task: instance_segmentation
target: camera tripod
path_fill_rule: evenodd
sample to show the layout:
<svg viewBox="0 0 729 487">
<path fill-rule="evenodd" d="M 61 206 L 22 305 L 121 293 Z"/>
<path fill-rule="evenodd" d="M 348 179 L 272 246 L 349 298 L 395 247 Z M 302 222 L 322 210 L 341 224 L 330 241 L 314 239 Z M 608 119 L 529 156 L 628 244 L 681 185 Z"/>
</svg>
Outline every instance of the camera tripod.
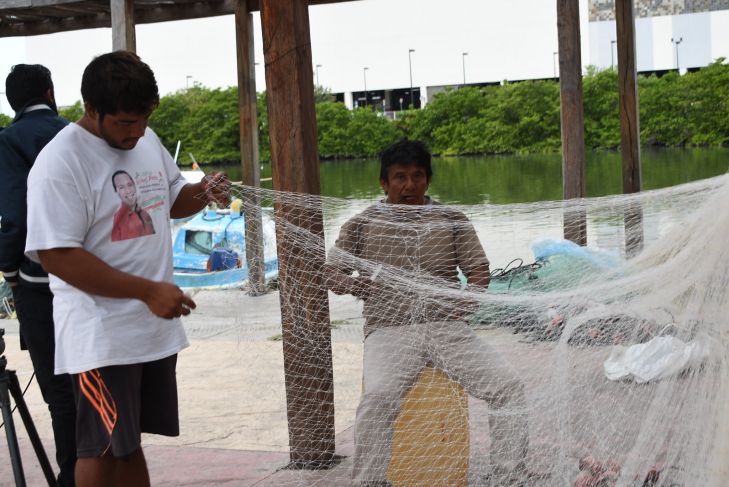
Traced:
<svg viewBox="0 0 729 487">
<path fill-rule="evenodd" d="M 39 462 L 49 486 L 56 486 L 57 484 L 52 468 L 30 414 L 24 399 L 15 371 L 6 369 L 8 359 L 3 355 L 5 348 L 3 337 L 5 329 L 0 329 L 0 405 L 13 471 L 16 487 L 25 487 L 26 485 L 17 437 L 13 420 L 10 399 L 12 395 Z"/>
</svg>

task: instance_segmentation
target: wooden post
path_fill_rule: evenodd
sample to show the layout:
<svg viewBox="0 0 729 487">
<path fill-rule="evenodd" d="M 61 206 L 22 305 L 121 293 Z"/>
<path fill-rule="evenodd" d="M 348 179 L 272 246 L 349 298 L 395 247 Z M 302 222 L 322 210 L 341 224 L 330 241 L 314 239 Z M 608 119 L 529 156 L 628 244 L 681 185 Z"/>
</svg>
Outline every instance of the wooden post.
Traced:
<svg viewBox="0 0 729 487">
<path fill-rule="evenodd" d="M 327 290 L 323 282 L 322 268 L 325 260 L 322 207 L 317 201 L 280 197 L 275 203 L 284 360 L 291 464 L 300 468 L 319 468 L 332 465 L 335 461 L 332 351 Z M 261 0 L 260 5 L 266 73 L 273 184 L 276 190 L 319 195 L 320 186 L 308 4 L 306 0 Z"/>
<path fill-rule="evenodd" d="M 561 109 L 561 132 L 563 163 L 563 195 L 565 200 L 584 197 L 586 193 L 585 188 L 585 155 L 583 97 L 581 63 L 579 0 L 557 0 L 560 93 Z M 587 245 L 586 229 L 586 216 L 583 209 L 571 209 L 567 208 L 564 217 L 564 237 L 581 245 Z"/>
<path fill-rule="evenodd" d="M 136 40 L 134 18 L 134 0 L 110 0 L 110 4 L 112 35 L 113 40 L 112 45 L 112 51 L 125 50 L 136 52 Z"/>
<path fill-rule="evenodd" d="M 623 190 L 625 194 L 640 192 L 641 188 L 641 175 L 639 117 L 639 103 L 637 85 L 637 75 L 635 41 L 635 29 L 633 0 L 615 0 L 616 14 L 617 41 L 618 57 L 619 99 L 620 114 L 622 166 L 623 172 Z M 626 251 L 628 257 L 633 256 L 643 248 L 643 219 L 642 208 L 637 204 L 630 204 L 626 207 L 624 216 Z"/>
<path fill-rule="evenodd" d="M 253 29 L 253 18 L 246 5 L 246 0 L 237 0 L 235 14 L 236 31 L 239 103 L 239 137 L 241 158 L 242 180 L 244 185 L 253 188 L 260 188 L 260 168 L 258 154 L 258 136 Z M 243 192 L 242 196 L 245 200 L 243 206 L 245 224 L 246 256 L 250 294 L 255 296 L 265 293 L 265 273 L 264 250 L 262 227 L 261 200 L 260 193 L 254 189 Z"/>
</svg>

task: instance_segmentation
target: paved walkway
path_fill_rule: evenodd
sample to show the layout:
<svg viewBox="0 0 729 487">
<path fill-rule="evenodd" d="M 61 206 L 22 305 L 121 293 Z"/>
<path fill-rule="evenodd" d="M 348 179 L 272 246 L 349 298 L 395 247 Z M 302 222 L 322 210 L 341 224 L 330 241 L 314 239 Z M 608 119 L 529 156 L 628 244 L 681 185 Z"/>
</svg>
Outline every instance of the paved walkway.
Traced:
<svg viewBox="0 0 729 487">
<path fill-rule="evenodd" d="M 352 437 L 350 429 L 342 440 L 338 438 L 337 454 L 346 456 L 340 464 L 332 470 L 306 471 L 286 469 L 289 459 L 288 453 L 259 451 L 152 445 L 144 447 L 152 485 L 161 487 L 204 486 L 229 487 L 250 486 L 261 487 L 302 486 L 340 487 L 350 485 L 349 477 L 351 466 Z M 45 486 L 45 480 L 29 441 L 23 439 L 20 443 L 22 460 L 27 486 Z M 3 444 L 0 448 L 0 487 L 14 487 L 12 468 L 7 453 L 7 447 L 2 437 Z M 47 453 L 52 454 L 52 439 L 44 438 Z"/>
<path fill-rule="evenodd" d="M 350 298 L 331 297 L 337 301 L 332 314 L 335 370 L 337 453 L 347 458 L 334 470 L 309 472 L 285 469 L 289 460 L 280 318 L 278 292 L 252 298 L 240 292 L 201 292 L 194 296 L 199 308 L 183 321 L 192 345 L 179 355 L 178 378 L 182 436 L 173 439 L 145 435 L 143 442 L 153 486 L 214 486 L 347 485 L 352 444 L 352 420 L 359 395 L 362 331 L 359 304 Z M 16 320 L 0 320 L 0 328 L 6 328 L 8 369 L 16 370 L 23 389 L 31 377 L 32 367 L 27 353 L 19 350 Z M 50 419 L 34 380 L 24 396 L 54 467 L 52 434 Z M 17 412 L 14 416 L 28 486 L 43 486 L 45 481 Z M 3 428 L 0 432 L 0 487 L 15 485 Z"/>
<path fill-rule="evenodd" d="M 143 442 L 154 486 L 348 486 L 353 448 L 352 427 L 361 391 L 362 325 L 360 304 L 349 297 L 331 297 L 332 343 L 334 372 L 336 453 L 346 458 L 337 468 L 325 471 L 285 470 L 288 460 L 288 436 L 278 293 L 253 298 L 234 292 L 202 292 L 195 296 L 199 306 L 184 322 L 192 345 L 180 354 L 178 364 L 181 434 L 177 439 L 145 435 Z M 608 352 L 607 348 L 561 347 L 556 355 L 552 344 L 525 343 L 505 329 L 479 332 L 512 363 L 527 386 L 527 399 L 530 409 L 530 467 L 543 473 L 558 465 L 559 469 L 550 485 L 571 485 L 577 472 L 577 458 L 595 451 L 588 438 L 576 437 L 565 445 L 562 432 L 594 432 L 594 419 L 621 432 L 601 439 L 607 452 L 629 451 L 641 429 L 642 412 L 651 404 L 651 388 L 605 381 L 601 365 Z M 469 400 L 470 438 L 469 484 L 481 486 L 488 472 L 489 440 L 486 408 L 483 401 Z M 28 355 L 18 349 L 17 321 L 0 320 L 0 327 L 5 327 L 9 368 L 15 370 L 23 387 L 33 373 Z M 50 419 L 35 382 L 24 396 L 49 453 L 53 452 Z M 19 419 L 15 419 L 30 487 L 43 485 L 43 478 Z M 13 485 L 11 467 L 3 430 L 0 434 L 0 487 Z M 561 370 L 582 388 L 573 396 L 555 388 L 553 370 Z M 571 422 L 568 430 L 554 426 L 568 417 Z"/>
</svg>

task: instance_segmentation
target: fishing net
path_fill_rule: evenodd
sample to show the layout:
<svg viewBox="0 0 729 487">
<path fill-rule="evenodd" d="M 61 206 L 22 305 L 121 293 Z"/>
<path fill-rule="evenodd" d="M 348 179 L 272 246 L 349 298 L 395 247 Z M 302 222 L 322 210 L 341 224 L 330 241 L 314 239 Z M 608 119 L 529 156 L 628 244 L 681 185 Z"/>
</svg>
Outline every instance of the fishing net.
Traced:
<svg viewBox="0 0 729 487">
<path fill-rule="evenodd" d="M 728 456 L 727 281 L 729 274 L 729 187 L 726 176 L 633 195 L 515 205 L 432 205 L 410 207 L 234 187 L 243 215 L 256 215 L 258 205 L 275 207 L 275 239 L 267 238 L 262 245 L 278 245 L 278 288 L 255 298 L 239 292 L 205 296 L 216 303 L 196 310 L 185 322 L 194 352 L 206 357 L 193 374 L 182 374 L 178 380 L 205 402 L 203 410 L 181 399 L 182 437 L 172 440 L 150 438 L 148 442 L 291 453 L 292 468 L 270 478 L 271 485 L 347 485 L 351 482 L 389 482 L 395 485 L 726 485 Z M 565 223 L 584 215 L 587 247 L 580 247 L 562 239 Z M 478 282 L 481 242 L 493 274 L 487 291 Z M 408 452 L 400 435 L 409 428 L 419 434 L 417 454 Z M 412 393 L 426 365 L 443 376 Z M 345 458 L 331 468 L 313 471 L 296 467 L 326 466 L 332 451 Z M 326 290 L 347 287 L 363 299 Z M 430 409 L 439 419 L 429 420 L 417 412 Z M 408 395 L 407 406 L 415 420 L 400 416 Z M 434 400 L 444 390 L 453 400 Z M 626 240 L 643 244 L 626 250 Z"/>
<path fill-rule="evenodd" d="M 228 359 L 249 366 L 240 394 L 251 395 L 252 411 L 232 411 L 223 420 L 226 439 L 239 430 L 251 449 L 295 449 L 309 459 L 326 449 L 329 436 L 353 436 L 353 446 L 337 445 L 349 457 L 328 475 L 364 481 L 390 480 L 393 484 L 418 485 L 418 479 L 437 477 L 448 458 L 423 465 L 392 447 L 397 429 L 408 428 L 396 419 L 403 401 L 426 365 L 442 370 L 454 383 L 463 385 L 470 399 L 443 405 L 467 410 L 467 479 L 472 486 L 534 481 L 536 485 L 658 484 L 663 485 L 718 485 L 724 482 L 726 375 L 723 330 L 725 322 L 727 220 L 721 213 L 729 197 L 723 177 L 638 195 L 522 205 L 434 205 L 416 208 L 238 188 L 240 200 L 276 206 L 282 331 L 274 309 L 272 324 L 250 328 L 245 308 L 226 331 L 232 345 Z M 488 292 L 468 282 L 478 255 L 467 235 L 476 234 L 491 262 L 492 280 Z M 364 300 L 324 292 L 337 271 L 370 283 Z M 640 208 L 644 250 L 632 259 L 625 259 L 626 217 Z M 579 247 L 561 239 L 564 214 L 585 214 L 588 247 Z M 211 322 L 189 331 L 204 346 L 225 327 Z M 448 456 L 441 433 L 420 446 Z M 312 482 L 305 471 L 291 471 L 287 483 L 306 485 Z M 411 409 L 434 407 L 427 390 Z M 193 442 L 225 446 L 225 440 L 204 437 Z M 365 365 L 363 373 L 361 339 L 365 336 Z M 672 349 L 655 347 L 669 339 Z M 463 456 L 463 450 L 453 447 L 452 455 Z M 389 467 L 397 460 L 398 475 Z M 457 434 L 453 445 L 464 442 Z"/>
</svg>

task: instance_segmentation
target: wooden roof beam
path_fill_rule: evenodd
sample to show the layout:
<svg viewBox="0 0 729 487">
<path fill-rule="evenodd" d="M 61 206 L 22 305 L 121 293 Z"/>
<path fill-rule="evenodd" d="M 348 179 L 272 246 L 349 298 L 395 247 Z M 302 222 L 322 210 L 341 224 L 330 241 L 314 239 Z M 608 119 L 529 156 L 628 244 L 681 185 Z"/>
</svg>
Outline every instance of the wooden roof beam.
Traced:
<svg viewBox="0 0 729 487">
<path fill-rule="evenodd" d="M 111 27 L 111 18 L 108 2 L 69 0 L 3 0 L 0 6 L 0 37 L 34 36 L 69 31 L 96 28 Z M 137 0 L 134 6 L 135 25 L 141 24 L 194 19 L 235 14 L 236 0 L 221 0 L 217 1 L 205 0 L 186 2 L 165 3 L 158 0 L 142 1 Z M 313 6 L 354 1 L 359 0 L 312 0 L 308 3 Z M 248 11 L 256 11 L 260 9 L 260 0 L 247 0 Z M 10 15 L 16 17 L 9 21 L 6 17 Z"/>
<path fill-rule="evenodd" d="M 111 27 L 111 16 L 108 9 L 104 12 L 75 16 L 50 18 L 46 17 L 35 20 L 35 14 L 26 21 L 9 23 L 0 21 L 0 37 L 41 35 L 67 31 L 107 27 Z M 235 7 L 235 0 L 224 0 L 214 3 L 197 2 L 193 3 L 184 3 L 148 8 L 135 8 L 135 24 L 142 24 L 210 17 L 233 14 Z M 13 15 L 21 15 L 26 12 L 13 9 Z M 5 14 L 7 9 L 0 9 L 0 14 Z"/>
<path fill-rule="evenodd" d="M 218 2 L 200 2 L 170 5 L 140 9 L 135 10 L 136 24 L 164 22 L 169 21 L 186 20 L 234 14 L 236 2 L 235 0 L 222 0 Z"/>
<path fill-rule="evenodd" d="M 187 20 L 191 19 L 234 14 L 237 2 L 236 0 L 223 0 L 215 2 L 198 2 L 163 6 L 141 9 L 137 8 L 136 12 L 137 24 L 161 22 L 177 20 Z M 309 2 L 310 5 L 321 5 L 335 3 L 341 3 L 355 0 L 314 0 Z M 248 0 L 248 12 L 259 11 L 259 0 Z"/>
<path fill-rule="evenodd" d="M 82 17 L 72 17 L 51 19 L 47 18 L 36 22 L 14 23 L 6 23 L 0 22 L 0 37 L 26 36 L 30 36 L 77 30 L 106 27 L 110 27 L 110 18 L 109 14 L 98 14 Z"/>
<path fill-rule="evenodd" d="M 92 3 L 85 3 L 85 4 L 76 6 L 72 4 L 70 5 L 57 5 L 53 7 L 53 8 L 67 12 L 67 14 L 78 15 L 84 15 L 102 13 L 108 12 L 109 10 L 108 6 Z"/>
<path fill-rule="evenodd" d="M 99 13 L 104 13 L 104 11 L 95 11 L 85 10 L 78 7 L 72 8 L 60 6 L 55 6 L 51 7 L 44 7 L 36 9 L 14 9 L 2 10 L 3 16 L 12 16 L 20 18 L 26 18 L 32 21 L 41 21 L 48 17 L 63 18 L 93 15 Z"/>
<path fill-rule="evenodd" d="M 56 6 L 66 4 L 84 4 L 89 2 L 82 0 L 3 0 L 2 5 L 0 8 L 0 13 L 6 9 L 23 8 L 29 9 L 34 8 L 40 8 L 50 6 Z"/>
</svg>

